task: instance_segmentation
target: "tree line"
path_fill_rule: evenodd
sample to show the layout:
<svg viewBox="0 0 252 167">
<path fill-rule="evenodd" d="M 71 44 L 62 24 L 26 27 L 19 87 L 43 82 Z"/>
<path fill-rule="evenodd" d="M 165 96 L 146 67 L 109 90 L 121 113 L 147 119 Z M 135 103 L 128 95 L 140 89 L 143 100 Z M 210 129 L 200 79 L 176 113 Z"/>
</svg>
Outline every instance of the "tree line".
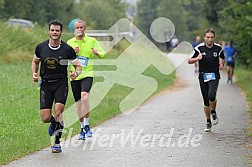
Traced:
<svg viewBox="0 0 252 167">
<path fill-rule="evenodd" d="M 252 64 L 251 56 L 252 48 L 252 0 L 175 0 L 139 0 L 137 4 L 137 14 L 132 21 L 147 37 L 150 37 L 149 32 L 150 25 L 157 17 L 164 17 L 168 18 L 174 23 L 176 30 L 176 34 L 181 40 L 193 41 L 196 35 L 203 36 L 204 29 L 209 28 L 215 28 L 217 36 L 216 42 L 233 40 L 235 45 L 239 51 L 239 59 L 242 64 L 248 65 Z M 46 25 L 51 19 L 60 19 L 66 26 L 73 18 L 80 18 L 85 20 L 89 28 L 94 29 L 109 29 L 115 22 L 121 18 L 126 17 L 126 10 L 129 5 L 120 0 L 80 0 L 76 1 L 64 0 L 59 1 L 55 0 L 46 0 L 42 1 L 36 0 L 21 0 L 17 1 L 13 0 L 0 0 L 0 20 L 6 20 L 9 18 L 22 18 L 36 22 L 40 25 Z"/>
<path fill-rule="evenodd" d="M 107 1 L 99 0 L 81 0 L 77 1 L 71 0 L 42 0 L 21 0 L 17 1 L 13 0 L 0 0 L 0 19 L 5 20 L 12 18 L 17 18 L 30 20 L 36 22 L 40 25 L 46 25 L 50 21 L 54 19 L 61 20 L 66 26 L 73 18 L 79 18 L 85 20 L 89 26 L 95 29 L 107 29 L 111 26 L 119 19 L 125 17 L 126 5 L 119 0 L 105 0 Z"/>
<path fill-rule="evenodd" d="M 142 0 L 138 2 L 138 16 L 137 18 L 139 26 L 144 33 L 148 35 L 148 30 L 147 26 L 151 24 L 152 21 L 158 17 L 166 17 L 170 19 L 174 24 L 176 29 L 176 34 L 181 40 L 185 40 L 190 41 L 194 40 L 195 36 L 199 35 L 203 38 L 203 33 L 206 28 L 213 28 L 216 32 L 216 42 L 233 40 L 236 47 L 238 51 L 238 60 L 240 64 L 245 65 L 249 68 L 252 64 L 252 26 L 252 0 L 178 0 L 174 1 L 170 0 L 150 0 L 146 1 Z"/>
</svg>

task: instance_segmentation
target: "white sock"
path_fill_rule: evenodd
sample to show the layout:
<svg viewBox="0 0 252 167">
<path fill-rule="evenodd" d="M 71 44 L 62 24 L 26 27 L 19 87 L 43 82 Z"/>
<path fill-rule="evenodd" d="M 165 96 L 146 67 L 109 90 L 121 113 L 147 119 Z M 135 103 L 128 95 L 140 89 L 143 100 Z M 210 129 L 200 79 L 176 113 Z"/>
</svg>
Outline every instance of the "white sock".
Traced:
<svg viewBox="0 0 252 167">
<path fill-rule="evenodd" d="M 88 125 L 89 125 L 89 118 L 84 118 L 83 125 L 83 126 Z"/>
<path fill-rule="evenodd" d="M 81 128 L 84 128 L 84 121 L 82 122 L 80 122 Z"/>
</svg>

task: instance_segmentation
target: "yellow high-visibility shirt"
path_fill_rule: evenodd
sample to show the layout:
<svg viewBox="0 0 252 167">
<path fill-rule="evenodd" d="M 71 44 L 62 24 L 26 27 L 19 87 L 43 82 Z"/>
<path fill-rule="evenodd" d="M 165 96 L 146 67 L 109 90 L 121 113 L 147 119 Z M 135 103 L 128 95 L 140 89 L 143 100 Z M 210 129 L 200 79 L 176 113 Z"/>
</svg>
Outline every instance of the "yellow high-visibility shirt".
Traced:
<svg viewBox="0 0 252 167">
<path fill-rule="evenodd" d="M 87 77 L 92 77 L 94 76 L 93 65 L 93 57 L 95 56 L 92 51 L 92 48 L 94 48 L 98 51 L 99 55 L 96 55 L 100 58 L 104 58 L 105 56 L 105 52 L 96 39 L 92 37 L 85 35 L 82 40 L 77 40 L 75 36 L 67 41 L 68 46 L 69 44 L 72 48 L 79 47 L 79 51 L 80 52 L 76 53 L 80 62 L 82 66 L 82 73 L 74 80 L 80 80 Z M 70 64 L 72 72 L 73 71 L 75 71 L 74 67 Z"/>
</svg>

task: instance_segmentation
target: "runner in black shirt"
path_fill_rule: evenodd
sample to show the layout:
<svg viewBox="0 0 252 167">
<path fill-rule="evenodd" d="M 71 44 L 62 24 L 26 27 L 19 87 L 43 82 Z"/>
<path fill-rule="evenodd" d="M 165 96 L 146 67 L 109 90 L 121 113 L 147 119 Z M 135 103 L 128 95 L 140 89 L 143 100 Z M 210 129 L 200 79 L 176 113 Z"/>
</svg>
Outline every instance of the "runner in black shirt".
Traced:
<svg viewBox="0 0 252 167">
<path fill-rule="evenodd" d="M 204 34 L 204 38 L 205 42 L 200 44 L 196 47 L 195 48 L 192 53 L 191 58 L 188 59 L 188 63 L 191 64 L 195 63 L 195 62 L 199 61 L 199 81 L 202 94 L 204 102 L 204 111 L 206 116 L 207 122 L 205 130 L 205 132 L 207 132 L 211 131 L 212 123 L 211 124 L 210 112 L 212 116 L 213 123 L 215 126 L 218 122 L 218 120 L 216 110 L 216 102 L 217 104 L 216 96 L 220 75 L 219 70 L 223 70 L 224 66 L 225 58 L 222 47 L 214 42 L 215 34 L 214 30 L 210 29 L 207 29 Z"/>
<path fill-rule="evenodd" d="M 47 123 L 51 123 L 48 130 L 50 136 L 55 135 L 56 133 L 55 143 L 52 147 L 52 152 L 57 153 L 61 152 L 60 140 L 62 133 L 63 126 L 63 122 L 61 113 L 63 112 L 67 97 L 68 93 L 68 78 L 67 65 L 61 65 L 59 61 L 69 59 L 74 66 L 77 72 L 70 75 L 73 80 L 79 75 L 81 71 L 81 67 L 78 63 L 75 52 L 72 48 L 60 39 L 62 32 L 62 28 L 63 26 L 61 22 L 56 20 L 54 20 L 49 23 L 49 31 L 50 39 L 43 42 L 37 45 L 32 63 L 33 82 L 38 82 L 38 76 L 37 72 L 40 64 L 41 90 L 40 88 L 40 107 L 41 115 L 43 122 Z M 54 118 L 52 115 L 52 108 L 53 102 L 55 102 L 54 109 Z"/>
</svg>

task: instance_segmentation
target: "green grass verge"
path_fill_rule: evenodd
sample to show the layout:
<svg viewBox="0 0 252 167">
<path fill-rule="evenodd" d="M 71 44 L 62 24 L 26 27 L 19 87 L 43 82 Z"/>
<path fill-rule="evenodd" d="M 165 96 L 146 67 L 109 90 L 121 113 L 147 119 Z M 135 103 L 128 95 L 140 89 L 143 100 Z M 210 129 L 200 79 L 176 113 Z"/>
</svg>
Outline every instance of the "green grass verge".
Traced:
<svg viewBox="0 0 252 167">
<path fill-rule="evenodd" d="M 5 164 L 11 161 L 19 158 L 46 147 L 50 145 L 50 139 L 47 132 L 48 124 L 44 124 L 41 120 L 39 110 L 39 91 L 36 84 L 32 82 L 31 73 L 31 62 L 9 63 L 11 64 L 0 62 L 1 73 L 0 82 L 1 83 L 0 90 L 1 94 L 0 99 L 0 142 L 0 164 Z M 106 96 L 100 105 L 93 110 L 90 114 L 91 119 L 90 122 L 93 127 L 108 119 L 120 114 L 119 105 L 120 101 L 132 90 L 121 85 L 115 85 Z M 156 93 L 160 91 L 173 83 L 175 76 L 174 72 L 168 76 L 161 74 L 155 67 L 151 66 L 143 74 L 154 77 L 158 81 L 159 85 Z M 73 128 L 73 134 L 78 134 L 80 125 L 78 121 L 69 128 Z M 67 108 L 74 103 L 71 91 L 70 89 L 66 107 Z"/>
<path fill-rule="evenodd" d="M 250 116 L 252 119 L 252 85 L 251 87 L 252 83 L 252 71 L 247 69 L 241 68 L 242 67 L 235 69 L 235 75 L 237 76 L 238 80 L 237 82 L 238 84 L 242 89 L 245 93 L 246 94 L 246 98 L 249 103 L 249 111 L 251 116 Z M 252 136 L 252 125 L 250 125 L 249 132 L 249 136 Z"/>
<path fill-rule="evenodd" d="M 0 22 L 0 34 L 2 42 L 0 40 L 0 67 L 1 71 L 0 78 L 0 132 L 0 166 L 14 160 L 46 147 L 50 146 L 50 139 L 47 132 L 48 124 L 45 124 L 41 121 L 39 109 L 39 92 L 36 84 L 32 82 L 31 67 L 31 62 L 35 46 L 42 41 L 48 39 L 47 27 L 38 27 L 37 25 L 35 31 L 25 31 L 22 29 L 11 29 L 4 23 Z M 115 84 L 98 107 L 95 108 L 90 114 L 90 125 L 95 126 L 108 119 L 120 114 L 119 105 L 120 101 L 132 91 L 132 89 L 121 85 Z M 158 83 L 158 87 L 155 93 L 160 91 L 172 84 L 175 78 L 175 73 L 168 75 L 164 75 L 157 70 L 154 66 L 150 66 L 143 74 L 155 78 Z M 131 44 L 125 40 L 122 40 L 118 45 L 107 54 L 109 59 L 115 59 Z M 69 89 L 69 95 L 65 109 L 71 106 L 74 102 L 72 95 L 71 89 Z M 73 131 L 72 135 L 77 134 L 79 131 L 80 126 L 78 121 L 70 127 Z M 66 32 L 62 34 L 62 39 L 65 41 L 74 35 Z M 63 138 L 66 138 L 67 133 L 64 133 Z M 139 52 L 139 50 L 135 50 L 135 54 Z"/>
</svg>

